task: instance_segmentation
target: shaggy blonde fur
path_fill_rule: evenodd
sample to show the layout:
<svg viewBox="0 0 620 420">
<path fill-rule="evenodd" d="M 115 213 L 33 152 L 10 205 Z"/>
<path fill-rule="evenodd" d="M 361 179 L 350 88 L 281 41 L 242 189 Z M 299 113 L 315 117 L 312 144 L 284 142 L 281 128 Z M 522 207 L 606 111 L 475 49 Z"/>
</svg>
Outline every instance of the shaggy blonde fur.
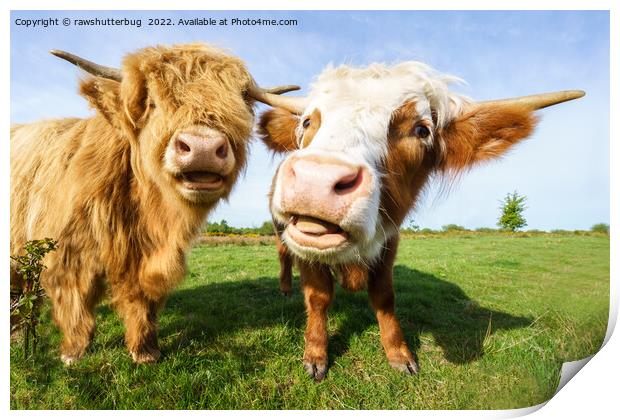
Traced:
<svg viewBox="0 0 620 420">
<path fill-rule="evenodd" d="M 90 341 L 95 328 L 94 307 L 104 294 L 107 280 L 114 306 L 125 322 L 127 347 L 136 362 L 153 362 L 159 357 L 156 316 L 170 290 L 181 281 L 185 273 L 185 252 L 203 220 L 218 201 L 189 202 L 175 188 L 173 175 L 163 170 L 163 155 L 170 138 L 180 128 L 195 125 L 207 126 L 222 132 L 229 140 L 236 164 L 232 174 L 226 178 L 224 193 L 218 198 L 226 198 L 246 162 L 247 144 L 251 134 L 253 119 L 252 103 L 244 94 L 252 80 L 242 61 L 206 45 L 193 44 L 167 47 L 144 48 L 124 58 L 121 83 L 93 76 L 80 82 L 80 92 L 97 112 L 89 119 L 64 119 L 14 126 L 11 131 L 11 254 L 17 254 L 25 241 L 50 236 L 58 241 L 58 249 L 48 255 L 42 279 L 45 289 L 53 304 L 53 316 L 63 334 L 61 357 L 67 364 L 82 356 Z"/>
</svg>

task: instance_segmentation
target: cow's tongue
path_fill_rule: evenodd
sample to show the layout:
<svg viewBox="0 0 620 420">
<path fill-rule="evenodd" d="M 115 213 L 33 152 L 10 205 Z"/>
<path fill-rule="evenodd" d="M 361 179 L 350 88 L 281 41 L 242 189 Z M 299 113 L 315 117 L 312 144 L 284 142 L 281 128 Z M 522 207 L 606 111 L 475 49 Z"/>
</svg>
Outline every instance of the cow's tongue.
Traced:
<svg viewBox="0 0 620 420">
<path fill-rule="evenodd" d="M 297 216 L 293 222 L 296 228 L 300 231 L 306 234 L 313 235 L 321 235 L 333 233 L 337 233 L 342 230 L 337 225 L 318 219 L 308 216 Z"/>
</svg>

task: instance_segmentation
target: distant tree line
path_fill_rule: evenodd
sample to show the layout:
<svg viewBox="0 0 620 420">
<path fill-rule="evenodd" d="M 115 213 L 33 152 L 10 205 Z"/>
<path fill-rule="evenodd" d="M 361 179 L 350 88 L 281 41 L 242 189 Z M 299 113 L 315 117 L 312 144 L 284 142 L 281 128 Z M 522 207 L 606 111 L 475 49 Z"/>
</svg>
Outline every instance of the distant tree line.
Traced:
<svg viewBox="0 0 620 420">
<path fill-rule="evenodd" d="M 455 224 L 443 225 L 440 229 L 422 228 L 413 229 L 409 226 L 401 228 L 401 232 L 407 234 L 435 234 L 468 233 L 501 233 L 503 232 L 512 233 L 513 231 L 509 229 L 482 227 L 471 229 Z M 543 234 L 547 233 L 556 234 L 585 234 L 590 233 L 609 234 L 609 225 L 605 223 L 599 223 L 594 225 L 588 230 L 577 230 L 555 229 L 547 231 L 536 229 L 523 230 L 522 233 L 533 234 Z"/>
<path fill-rule="evenodd" d="M 239 227 L 230 226 L 226 220 L 222 220 L 219 222 L 205 222 L 203 229 L 204 233 L 210 235 L 249 235 L 270 236 L 274 235 L 273 225 L 271 221 L 266 221 L 258 227 Z M 449 224 L 443 225 L 440 229 L 422 228 L 417 225 L 411 220 L 407 225 L 401 228 L 401 232 L 408 234 L 412 234 L 416 233 L 421 234 L 460 233 L 474 232 L 481 233 L 508 232 L 513 231 L 509 229 L 482 227 L 472 229 L 456 224 Z M 535 229 L 531 229 L 524 232 L 536 234 L 539 233 L 553 233 L 557 234 L 568 233 L 574 233 L 576 234 L 590 232 L 596 233 L 609 234 L 609 225 L 605 223 L 599 223 L 594 225 L 588 230 L 571 230 L 555 229 L 548 232 Z"/>
<path fill-rule="evenodd" d="M 241 227 L 241 228 L 230 226 L 226 220 L 223 219 L 219 222 L 206 222 L 204 225 L 203 232 L 207 234 L 241 235 L 246 235 L 251 234 L 263 236 L 275 235 L 273 225 L 271 221 L 266 221 L 259 227 Z"/>
<path fill-rule="evenodd" d="M 399 229 L 404 233 L 420 233 L 424 234 L 439 233 L 477 232 L 481 233 L 504 232 L 515 232 L 528 225 L 523 214 L 526 208 L 525 203 L 527 198 L 515 192 L 509 193 L 500 202 L 500 215 L 497 223 L 498 229 L 483 227 L 472 230 L 456 224 L 444 224 L 440 230 L 435 230 L 428 228 L 421 228 L 412 217 L 407 224 Z M 210 235 L 246 235 L 250 234 L 264 236 L 270 236 L 275 234 L 272 221 L 264 221 L 260 227 L 246 227 L 238 228 L 229 225 L 227 221 L 223 219 L 219 222 L 205 222 L 203 233 Z M 580 230 L 573 231 L 558 229 L 549 231 L 549 233 L 573 233 L 577 234 L 582 233 L 589 232 L 609 234 L 609 224 L 603 223 L 597 223 L 591 227 L 590 231 Z M 529 233 L 546 233 L 546 232 L 534 229 L 526 231 Z"/>
<path fill-rule="evenodd" d="M 456 224 L 451 224 L 443 225 L 440 231 L 427 228 L 422 228 L 411 218 L 406 226 L 400 229 L 405 233 L 445 233 L 468 232 L 515 232 L 528 225 L 523 213 L 527 208 L 525 204 L 527 197 L 519 195 L 516 190 L 512 193 L 508 193 L 500 203 L 500 215 L 497 222 L 498 229 L 484 227 L 471 230 Z M 589 232 L 609 234 L 609 224 L 603 223 L 597 223 L 591 227 L 589 231 L 579 230 L 572 231 L 559 229 L 552 230 L 548 233 L 580 233 Z M 526 231 L 529 233 L 546 233 L 535 229 Z"/>
</svg>

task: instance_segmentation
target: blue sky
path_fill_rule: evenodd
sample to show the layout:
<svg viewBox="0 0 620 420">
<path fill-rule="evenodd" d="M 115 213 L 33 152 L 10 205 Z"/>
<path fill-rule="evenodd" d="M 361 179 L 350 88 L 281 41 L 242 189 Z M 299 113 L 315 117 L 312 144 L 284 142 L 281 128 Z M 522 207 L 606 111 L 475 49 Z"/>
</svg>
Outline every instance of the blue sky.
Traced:
<svg viewBox="0 0 620 420">
<path fill-rule="evenodd" d="M 44 118 L 92 115 L 85 101 L 77 95 L 78 70 L 46 53 L 51 48 L 65 49 L 104 64 L 117 66 L 125 53 L 147 45 L 203 41 L 223 47 L 244 59 L 256 80 L 263 85 L 294 83 L 306 88 L 327 64 L 365 65 L 373 62 L 424 61 L 439 70 L 463 78 L 467 83 L 454 89 L 479 100 L 523 95 L 554 90 L 582 89 L 588 92 L 586 98 L 540 111 L 542 120 L 535 134 L 500 161 L 475 168 L 442 193 L 435 183 L 428 190 L 412 215 L 419 226 L 437 228 L 450 222 L 470 227 L 495 227 L 500 199 L 513 189 L 528 197 L 527 222 L 531 229 L 586 229 L 596 222 L 609 222 L 609 16 L 607 12 L 577 11 L 520 11 L 498 12 L 473 11 L 323 12 L 212 12 L 208 11 L 158 12 L 73 12 L 11 12 L 11 123 L 22 123 Z M 223 204 L 209 217 L 214 220 L 226 219 L 236 226 L 258 225 L 269 218 L 266 195 L 279 158 L 271 155 L 260 142 L 253 142 L 247 174 L 237 185 L 228 203 Z M 300 23 L 292 27 L 148 27 L 147 18 L 181 18 L 203 17 L 226 18 L 294 18 Z M 14 25 L 17 18 L 35 19 L 40 17 L 79 18 L 142 18 L 141 28 L 115 27 L 82 28 L 74 27 L 27 28 Z"/>
</svg>

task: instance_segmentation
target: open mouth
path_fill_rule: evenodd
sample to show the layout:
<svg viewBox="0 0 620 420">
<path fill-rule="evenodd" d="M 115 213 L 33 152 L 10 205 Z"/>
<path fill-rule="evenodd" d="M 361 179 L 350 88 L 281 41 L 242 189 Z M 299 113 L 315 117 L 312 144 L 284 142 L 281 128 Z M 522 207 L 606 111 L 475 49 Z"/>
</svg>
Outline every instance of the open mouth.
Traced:
<svg viewBox="0 0 620 420">
<path fill-rule="evenodd" d="M 301 215 L 293 215 L 290 222 L 287 226 L 287 231 L 291 239 L 301 246 L 316 248 L 321 250 L 326 249 L 335 248 L 347 242 L 349 236 L 340 226 L 314 217 Z"/>
<path fill-rule="evenodd" d="M 185 172 L 180 175 L 180 179 L 184 187 L 191 190 L 195 190 L 199 191 L 203 190 L 212 191 L 218 190 L 223 187 L 225 179 L 222 175 L 216 173 L 199 171 L 195 171 L 191 172 Z"/>
</svg>

